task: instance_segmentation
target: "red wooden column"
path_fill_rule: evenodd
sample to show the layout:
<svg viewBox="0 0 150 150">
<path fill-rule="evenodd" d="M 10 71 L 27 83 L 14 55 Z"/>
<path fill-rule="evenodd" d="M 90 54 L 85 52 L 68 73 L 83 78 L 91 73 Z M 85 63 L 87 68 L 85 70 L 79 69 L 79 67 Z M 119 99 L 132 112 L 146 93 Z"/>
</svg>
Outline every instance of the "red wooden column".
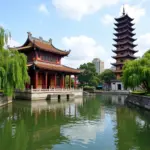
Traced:
<svg viewBox="0 0 150 150">
<path fill-rule="evenodd" d="M 54 75 L 54 88 L 56 88 L 57 79 L 57 75 L 55 73 Z"/>
<path fill-rule="evenodd" d="M 49 73 L 45 72 L 45 87 L 47 90 L 47 86 L 48 80 L 47 82 L 48 74 Z"/>
<path fill-rule="evenodd" d="M 77 86 L 76 82 L 77 78 L 76 74 L 75 76 L 74 74 L 74 88 L 78 87 Z"/>
<path fill-rule="evenodd" d="M 38 87 L 38 71 L 35 71 L 35 86 L 34 86 L 36 90 Z"/>
<path fill-rule="evenodd" d="M 71 88 L 71 75 L 69 75 L 69 88 Z"/>
</svg>

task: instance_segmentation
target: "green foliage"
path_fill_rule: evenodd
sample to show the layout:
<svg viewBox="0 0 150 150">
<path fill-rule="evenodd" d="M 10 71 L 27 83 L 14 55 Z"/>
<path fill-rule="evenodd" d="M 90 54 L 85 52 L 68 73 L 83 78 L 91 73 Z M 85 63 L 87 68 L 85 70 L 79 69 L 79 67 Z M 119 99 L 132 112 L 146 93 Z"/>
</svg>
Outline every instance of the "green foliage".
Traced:
<svg viewBox="0 0 150 150">
<path fill-rule="evenodd" d="M 9 95 L 9 96 L 13 94 L 14 89 L 24 89 L 25 85 L 25 83 L 29 82 L 29 77 L 27 72 L 27 68 L 26 63 L 27 65 L 27 59 L 25 55 L 18 52 L 19 51 L 13 50 L 4 49 L 4 45 L 7 44 L 8 38 L 8 34 L 5 33 L 4 29 L 0 28 L 0 89 L 3 90 L 5 95 Z"/>
<path fill-rule="evenodd" d="M 94 91 L 95 87 L 91 86 L 84 86 L 83 90 L 86 91 Z"/>
<path fill-rule="evenodd" d="M 66 76 L 65 81 L 65 87 L 69 87 L 69 76 Z M 71 77 L 71 87 L 75 86 L 74 85 L 74 81 Z"/>
<path fill-rule="evenodd" d="M 143 56 L 143 57 L 136 60 L 126 62 L 123 68 L 123 75 L 122 80 L 124 84 L 124 85 L 127 89 L 128 87 L 134 89 L 136 87 L 140 86 L 148 92 L 150 92 L 150 63 L 149 59 L 150 61 L 150 51 L 147 51 Z"/>
<path fill-rule="evenodd" d="M 80 69 L 84 71 L 78 76 L 78 79 L 81 85 L 83 86 L 87 85 L 92 86 L 97 86 L 99 82 L 98 74 L 96 72 L 95 66 L 94 64 L 89 62 L 90 63 L 85 63 L 81 65 L 80 66 L 79 70 Z"/>
<path fill-rule="evenodd" d="M 116 77 L 113 71 L 109 69 L 106 69 L 104 72 L 99 75 L 100 80 L 105 83 L 110 84 L 111 82 L 111 80 L 116 79 Z"/>
<path fill-rule="evenodd" d="M 132 94 L 141 95 L 145 95 L 147 93 L 144 91 L 133 91 Z"/>
</svg>

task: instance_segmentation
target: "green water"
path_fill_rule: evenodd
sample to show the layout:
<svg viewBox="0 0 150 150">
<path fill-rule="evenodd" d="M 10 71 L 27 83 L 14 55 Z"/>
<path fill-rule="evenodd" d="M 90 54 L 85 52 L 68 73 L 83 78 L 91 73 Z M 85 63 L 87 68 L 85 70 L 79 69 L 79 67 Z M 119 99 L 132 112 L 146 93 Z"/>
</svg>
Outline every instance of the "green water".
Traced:
<svg viewBox="0 0 150 150">
<path fill-rule="evenodd" d="M 117 96 L 113 95 L 109 96 L 103 96 L 99 95 L 94 97 L 89 97 L 82 99 L 77 99 L 73 102 L 70 102 L 51 104 L 45 101 L 33 102 L 14 102 L 13 104 L 0 108 L 0 150 L 68 150 L 79 150 L 83 149 L 92 150 L 150 150 L 150 113 L 130 106 L 126 106 L 124 103 L 125 96 Z"/>
</svg>

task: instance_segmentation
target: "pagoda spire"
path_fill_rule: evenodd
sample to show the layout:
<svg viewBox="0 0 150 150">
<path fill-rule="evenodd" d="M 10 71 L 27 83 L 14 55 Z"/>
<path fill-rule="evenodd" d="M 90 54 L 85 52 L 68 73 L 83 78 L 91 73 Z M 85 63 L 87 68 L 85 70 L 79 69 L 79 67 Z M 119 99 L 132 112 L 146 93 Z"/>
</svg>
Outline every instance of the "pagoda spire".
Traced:
<svg viewBox="0 0 150 150">
<path fill-rule="evenodd" d="M 125 15 L 125 8 L 123 4 L 123 15 Z"/>
</svg>

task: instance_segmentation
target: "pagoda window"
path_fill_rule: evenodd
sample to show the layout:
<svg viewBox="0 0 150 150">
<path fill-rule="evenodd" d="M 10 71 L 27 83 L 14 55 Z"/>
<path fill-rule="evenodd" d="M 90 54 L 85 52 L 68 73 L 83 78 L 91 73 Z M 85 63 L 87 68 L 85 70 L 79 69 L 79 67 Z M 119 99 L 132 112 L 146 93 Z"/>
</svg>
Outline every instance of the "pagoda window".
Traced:
<svg viewBox="0 0 150 150">
<path fill-rule="evenodd" d="M 47 61 L 47 56 L 45 56 L 45 60 Z"/>
<path fill-rule="evenodd" d="M 124 62 L 125 61 L 121 59 L 120 62 Z"/>
<path fill-rule="evenodd" d="M 45 56 L 45 61 L 47 61 L 47 56 Z"/>
</svg>

